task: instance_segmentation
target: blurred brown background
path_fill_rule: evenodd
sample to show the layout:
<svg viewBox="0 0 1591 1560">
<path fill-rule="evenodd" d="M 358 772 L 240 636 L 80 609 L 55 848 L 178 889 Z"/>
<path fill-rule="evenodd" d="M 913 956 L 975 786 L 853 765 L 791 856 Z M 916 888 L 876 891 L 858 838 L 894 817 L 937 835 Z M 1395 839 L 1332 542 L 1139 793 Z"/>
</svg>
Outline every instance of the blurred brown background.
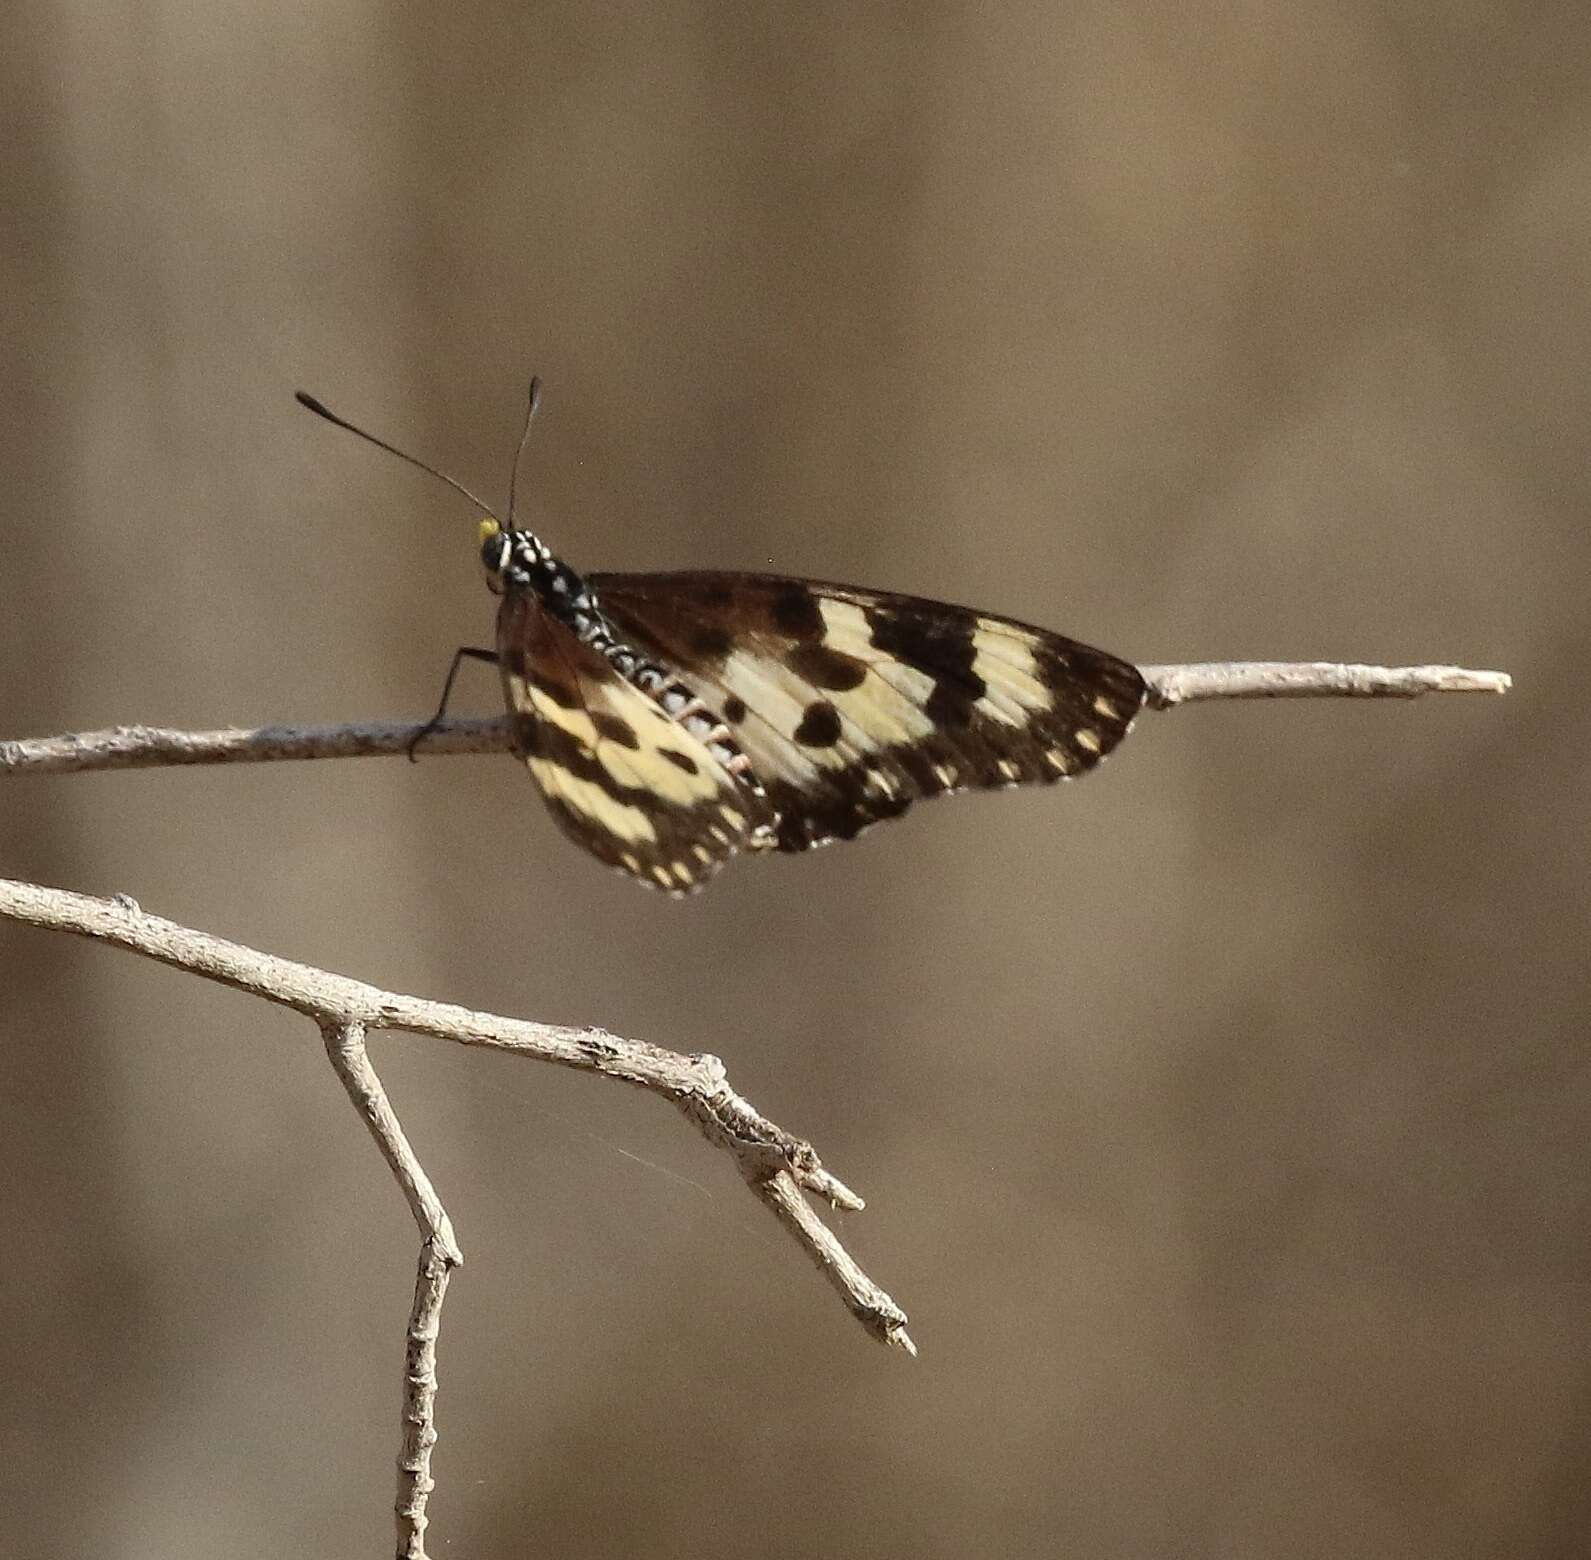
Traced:
<svg viewBox="0 0 1591 1560">
<path fill-rule="evenodd" d="M 454 645 L 491 636 L 466 505 L 293 407 L 298 384 L 490 493 L 501 493 L 529 371 L 549 387 L 530 462 L 530 518 L 577 567 L 770 566 L 945 596 L 1044 622 L 1143 661 L 1255 656 L 1457 661 L 1516 674 L 1507 700 L 1206 707 L 1148 718 L 1103 774 L 1066 790 L 934 805 L 848 849 L 740 866 L 684 906 L 641 893 L 566 847 L 507 759 L 343 763 L 24 780 L 5 787 L 0 871 L 96 893 L 387 986 L 722 1053 L 737 1084 L 870 1199 L 842 1234 L 912 1315 L 916 1364 L 872 1346 L 724 1164 L 658 1102 L 589 1080 L 401 1038 L 375 1056 L 466 1246 L 443 1338 L 434 1549 L 463 1556 L 1575 1556 L 1591 1550 L 1586 815 L 1591 346 L 1591 15 L 1583 4 L 920 5 L 266 4 L 137 6 L 12 0 L 0 52 L 6 337 L 3 736 L 146 722 L 188 726 L 426 715 Z M 9 927 L 1 934 L 9 1384 L 0 1502 L 18 1556 L 373 1555 L 388 1552 L 400 1354 L 416 1234 L 306 1023 L 117 952 Z M 495 711 L 494 680 L 477 668 L 456 707 Z"/>
</svg>

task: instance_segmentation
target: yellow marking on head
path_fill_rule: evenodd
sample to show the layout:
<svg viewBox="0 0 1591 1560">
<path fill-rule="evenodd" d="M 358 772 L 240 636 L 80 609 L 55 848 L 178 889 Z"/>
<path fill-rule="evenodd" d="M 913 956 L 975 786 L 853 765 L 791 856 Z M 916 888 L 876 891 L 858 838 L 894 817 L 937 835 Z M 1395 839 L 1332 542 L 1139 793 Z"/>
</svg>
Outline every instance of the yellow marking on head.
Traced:
<svg viewBox="0 0 1591 1560">
<path fill-rule="evenodd" d="M 501 534 L 503 529 L 500 523 L 495 518 L 488 516 L 480 521 L 478 528 L 478 545 L 483 546 L 488 541 Z"/>
<path fill-rule="evenodd" d="M 1084 727 L 1076 730 L 1073 734 L 1074 741 L 1080 746 L 1091 753 L 1098 754 L 1101 750 L 1101 743 L 1099 737 L 1092 729 Z"/>
<path fill-rule="evenodd" d="M 626 842 L 653 841 L 657 838 L 653 822 L 643 810 L 615 799 L 596 782 L 575 776 L 554 761 L 529 756 L 526 761 L 534 777 L 548 795 L 561 802 L 578 815 L 593 821 Z"/>
</svg>

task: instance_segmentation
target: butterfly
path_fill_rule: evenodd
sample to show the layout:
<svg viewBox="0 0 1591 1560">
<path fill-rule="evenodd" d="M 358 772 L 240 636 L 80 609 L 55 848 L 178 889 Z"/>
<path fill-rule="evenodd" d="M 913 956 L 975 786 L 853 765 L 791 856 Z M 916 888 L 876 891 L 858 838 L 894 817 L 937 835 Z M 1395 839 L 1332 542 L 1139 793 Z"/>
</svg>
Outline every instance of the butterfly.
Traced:
<svg viewBox="0 0 1591 1560">
<path fill-rule="evenodd" d="M 578 574 L 513 519 L 516 458 L 506 525 L 461 484 L 297 393 L 306 408 L 442 479 L 482 511 L 478 546 L 487 584 L 500 598 L 494 650 L 460 649 L 432 726 L 439 722 L 461 658 L 494 661 L 501 677 L 516 747 L 563 832 L 605 864 L 672 896 L 697 891 L 736 854 L 801 850 L 853 837 L 930 796 L 1068 779 L 1097 765 L 1126 735 L 1147 694 L 1138 669 L 1114 655 L 1017 620 L 907 595 L 769 574 L 722 571 Z M 532 379 L 525 434 L 539 405 L 539 381 Z"/>
</svg>

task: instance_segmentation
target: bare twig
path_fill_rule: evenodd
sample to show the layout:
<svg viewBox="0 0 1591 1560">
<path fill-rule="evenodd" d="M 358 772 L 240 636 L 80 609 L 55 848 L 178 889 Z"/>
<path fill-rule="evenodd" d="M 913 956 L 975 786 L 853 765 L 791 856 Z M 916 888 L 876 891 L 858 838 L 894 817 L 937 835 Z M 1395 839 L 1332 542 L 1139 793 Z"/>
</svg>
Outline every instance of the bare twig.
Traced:
<svg viewBox="0 0 1591 1560">
<path fill-rule="evenodd" d="M 0 773 L 52 774 L 129 768 L 405 754 L 423 727 L 415 723 L 367 722 L 342 725 L 189 731 L 132 726 L 53 737 L 0 742 Z M 1224 662 L 1142 667 L 1152 708 L 1170 708 L 1182 703 L 1221 698 L 1335 697 L 1412 697 L 1431 692 L 1504 692 L 1511 684 L 1507 674 L 1443 666 L 1379 667 L 1323 662 Z M 505 718 L 447 721 L 431 729 L 419 750 L 427 755 L 512 751 L 511 727 Z"/>
<path fill-rule="evenodd" d="M 432 1411 L 436 1389 L 436 1350 L 442 1304 L 454 1263 L 439 1248 L 435 1238 L 422 1242 L 414 1298 L 406 1336 L 403 1429 L 398 1466 L 398 1493 L 395 1511 L 398 1534 L 397 1560 L 427 1560 L 423 1537 L 429 1521 L 425 1510 L 434 1485 L 430 1472 L 430 1455 L 437 1438 Z"/>
<path fill-rule="evenodd" d="M 367 1030 L 392 1029 L 502 1050 L 611 1078 L 651 1091 L 676 1104 L 712 1144 L 731 1156 L 749 1187 L 795 1238 L 873 1338 L 914 1355 L 905 1313 L 858 1266 L 813 1210 L 805 1193 L 854 1211 L 865 1206 L 860 1198 L 827 1170 L 810 1144 L 768 1121 L 728 1085 L 722 1062 L 715 1056 L 682 1054 L 592 1028 L 573 1028 L 516 1020 L 383 990 L 196 931 L 146 913 L 126 895 L 102 899 L 0 878 L 0 917 L 108 943 L 304 1013 L 320 1026 L 333 1067 L 392 1169 L 423 1235 L 415 1292 L 407 1336 L 397 1519 L 402 1560 L 422 1560 L 434 1429 L 435 1357 L 441 1306 L 452 1268 L 463 1261 L 447 1214 L 409 1144 L 364 1048 Z"/>
<path fill-rule="evenodd" d="M 440 1254 L 453 1266 L 463 1262 L 447 1213 L 407 1140 L 366 1051 L 364 1023 L 356 1021 L 340 1022 L 327 1018 L 320 1022 L 329 1058 L 350 1097 L 391 1168 L 425 1240 L 434 1241 Z"/>
<path fill-rule="evenodd" d="M 434 1486 L 429 1459 L 437 1438 L 434 1421 L 434 1401 L 437 1388 L 436 1351 L 441 1309 L 451 1271 L 464 1260 L 452 1233 L 450 1220 L 405 1136 L 365 1049 L 365 1025 L 356 1021 L 339 1023 L 323 1018 L 321 1026 L 332 1065 L 399 1182 L 422 1234 L 414 1300 L 406 1336 L 402 1421 L 403 1433 L 398 1464 L 397 1523 L 399 1560 L 425 1560 L 426 1506 Z"/>
<path fill-rule="evenodd" d="M 0 772 L 46 774 L 152 767 L 264 762 L 306 759 L 404 755 L 424 727 L 421 723 L 360 722 L 325 726 L 282 726 L 204 731 L 187 731 L 132 725 L 54 737 L 0 742 Z M 509 721 L 500 718 L 449 720 L 432 727 L 420 750 L 427 755 L 511 751 Z"/>
<path fill-rule="evenodd" d="M 1505 673 L 1439 665 L 1390 667 L 1320 662 L 1221 662 L 1140 667 L 1150 690 L 1150 706 L 1165 709 L 1187 702 L 1228 698 L 1377 697 L 1410 698 L 1437 692 L 1507 692 L 1512 679 Z"/>
</svg>

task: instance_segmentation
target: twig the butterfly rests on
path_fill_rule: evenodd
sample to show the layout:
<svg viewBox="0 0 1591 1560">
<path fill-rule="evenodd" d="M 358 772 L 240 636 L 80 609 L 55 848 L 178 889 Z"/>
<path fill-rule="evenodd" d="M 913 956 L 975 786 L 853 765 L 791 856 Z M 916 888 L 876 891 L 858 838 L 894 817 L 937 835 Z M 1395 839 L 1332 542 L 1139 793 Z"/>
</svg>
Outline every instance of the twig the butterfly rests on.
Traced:
<svg viewBox="0 0 1591 1560">
<path fill-rule="evenodd" d="M 196 731 L 129 725 L 50 737 L 0 741 L 0 774 L 56 774 L 138 768 L 358 757 L 405 756 L 422 724 L 410 721 L 373 721 L 310 726 L 272 726 Z M 1406 699 L 1439 692 L 1507 692 L 1512 680 L 1506 673 L 1439 665 L 1391 667 L 1325 662 L 1214 662 L 1140 666 L 1152 710 L 1217 699 L 1368 697 Z M 512 723 L 505 717 L 447 719 L 431 726 L 421 750 L 427 756 L 513 752 Z"/>
</svg>

